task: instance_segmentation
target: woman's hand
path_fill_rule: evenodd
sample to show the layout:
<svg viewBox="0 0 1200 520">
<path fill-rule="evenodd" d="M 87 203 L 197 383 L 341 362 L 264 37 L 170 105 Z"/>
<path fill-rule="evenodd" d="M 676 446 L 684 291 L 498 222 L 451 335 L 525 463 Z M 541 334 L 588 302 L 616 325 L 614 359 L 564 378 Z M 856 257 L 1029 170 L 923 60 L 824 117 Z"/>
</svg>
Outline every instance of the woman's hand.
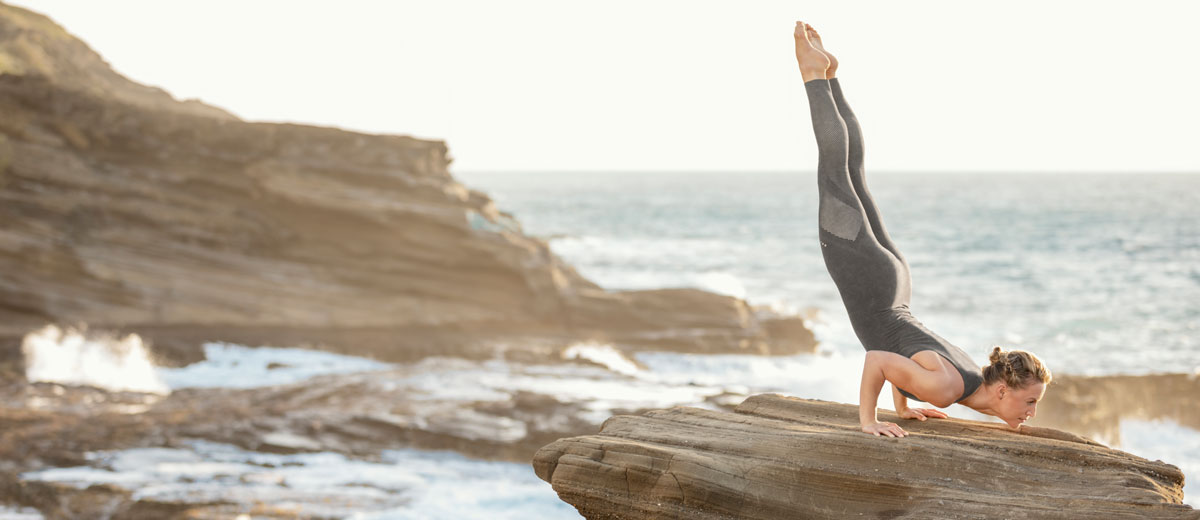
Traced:
<svg viewBox="0 0 1200 520">
<path fill-rule="evenodd" d="M 902 437 L 907 436 L 907 432 L 894 423 L 886 422 L 875 422 L 875 423 L 862 426 L 862 432 L 876 435 L 877 436 L 885 435 L 891 437 Z"/>
<path fill-rule="evenodd" d="M 939 410 L 922 408 L 910 408 L 899 412 L 899 417 L 903 419 L 916 419 L 922 421 L 926 420 L 928 418 L 948 418 L 947 414 Z"/>
</svg>

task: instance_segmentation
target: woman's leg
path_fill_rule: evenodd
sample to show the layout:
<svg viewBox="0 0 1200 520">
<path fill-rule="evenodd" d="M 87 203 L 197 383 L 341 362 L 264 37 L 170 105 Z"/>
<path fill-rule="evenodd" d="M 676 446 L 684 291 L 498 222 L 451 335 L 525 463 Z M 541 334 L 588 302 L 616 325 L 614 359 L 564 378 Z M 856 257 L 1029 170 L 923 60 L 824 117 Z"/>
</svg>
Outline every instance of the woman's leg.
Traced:
<svg viewBox="0 0 1200 520">
<path fill-rule="evenodd" d="M 830 82 L 825 76 L 831 62 L 829 57 L 814 47 L 803 24 L 798 21 L 796 29 L 796 54 L 809 102 L 812 124 L 818 147 L 819 237 L 826 266 L 839 291 L 853 327 L 864 347 L 869 350 L 891 347 L 889 333 L 895 322 L 895 309 L 907 306 L 910 293 L 910 282 L 906 266 L 899 258 L 881 245 L 872 229 L 864 207 L 851 180 L 848 163 L 850 142 L 848 128 L 839 113 Z"/>
<path fill-rule="evenodd" d="M 808 98 L 814 133 L 818 144 L 819 234 L 825 264 L 839 291 L 856 334 L 864 346 L 869 352 L 865 360 L 860 395 L 860 420 L 864 432 L 902 437 L 906 433 L 895 423 L 880 423 L 875 416 L 879 393 L 885 380 L 903 378 L 911 388 L 921 388 L 944 381 L 947 370 L 943 367 L 933 370 L 904 355 L 892 351 L 898 346 L 890 343 L 892 330 L 897 322 L 897 309 L 908 304 L 910 281 L 906 266 L 898 255 L 883 246 L 872 228 L 871 220 L 851 178 L 849 163 L 851 140 L 847 123 L 840 115 L 830 81 L 823 74 L 832 63 L 827 56 L 813 57 L 815 51 L 802 23 L 798 22 L 796 30 L 796 51 Z M 861 154 L 861 132 L 857 138 Z"/>
<path fill-rule="evenodd" d="M 850 141 L 847 124 L 840 116 L 829 79 L 813 79 L 805 82 L 814 132 L 818 146 L 819 235 L 826 267 L 838 288 L 855 331 L 866 349 L 886 348 L 887 330 L 891 324 L 889 311 L 908 304 L 910 285 L 907 269 L 900 258 L 884 247 L 877 238 L 863 203 L 852 182 L 848 164 Z"/>
<path fill-rule="evenodd" d="M 863 139 L 860 126 L 856 117 L 846 101 L 836 74 L 839 64 L 837 58 L 825 48 L 818 32 L 811 25 L 805 24 L 806 41 L 825 56 L 829 62 L 829 66 L 825 71 L 825 78 L 830 81 L 830 85 L 839 114 L 846 124 L 849 142 L 848 153 L 848 167 L 853 187 L 862 204 L 869 223 L 876 238 L 884 248 L 891 252 L 906 265 L 904 259 L 886 231 L 877 207 L 865 183 L 863 163 L 864 154 Z"/>
<path fill-rule="evenodd" d="M 879 243 L 904 263 L 904 258 L 886 230 L 879 211 L 866 185 L 864 173 L 864 152 L 862 132 L 856 116 L 848 104 L 842 91 L 839 81 L 836 77 L 829 79 L 831 89 L 838 111 L 846 126 L 848 138 L 848 170 L 852 184 L 859 199 L 863 206 L 866 217 L 875 236 Z"/>
</svg>

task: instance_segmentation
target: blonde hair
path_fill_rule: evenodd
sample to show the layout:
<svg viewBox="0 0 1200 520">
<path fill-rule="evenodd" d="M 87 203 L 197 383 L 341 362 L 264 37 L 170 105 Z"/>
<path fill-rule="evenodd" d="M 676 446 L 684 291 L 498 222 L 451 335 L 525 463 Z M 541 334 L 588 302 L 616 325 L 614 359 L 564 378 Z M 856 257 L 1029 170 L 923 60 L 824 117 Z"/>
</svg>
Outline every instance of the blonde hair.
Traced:
<svg viewBox="0 0 1200 520">
<path fill-rule="evenodd" d="M 1003 382 L 1010 388 L 1019 389 L 1039 381 L 1046 384 L 1050 383 L 1052 379 L 1052 373 L 1036 355 L 1022 350 L 1012 350 L 1006 351 L 999 347 L 994 347 L 989 357 L 990 365 L 983 368 L 984 384 L 992 384 L 998 382 Z"/>
</svg>

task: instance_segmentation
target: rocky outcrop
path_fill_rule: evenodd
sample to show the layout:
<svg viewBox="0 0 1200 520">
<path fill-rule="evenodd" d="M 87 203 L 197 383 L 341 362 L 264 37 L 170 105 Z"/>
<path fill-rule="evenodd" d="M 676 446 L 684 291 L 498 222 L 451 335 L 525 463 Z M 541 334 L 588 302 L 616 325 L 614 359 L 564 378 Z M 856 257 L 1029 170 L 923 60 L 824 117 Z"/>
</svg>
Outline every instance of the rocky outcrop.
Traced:
<svg viewBox="0 0 1200 520">
<path fill-rule="evenodd" d="M 1183 474 L 1175 466 L 1130 455 L 1062 431 L 1027 427 L 1016 433 L 995 424 L 953 419 L 904 423 L 911 435 L 901 439 L 873 437 L 858 431 L 856 406 L 759 394 L 747 399 L 732 413 L 682 407 L 608 419 L 599 434 L 563 439 L 541 448 L 533 459 L 534 470 L 588 519 L 646 518 L 747 519 L 872 517 L 877 518 L 1200 518 L 1200 512 L 1182 504 Z M 882 420 L 897 420 L 893 414 L 881 411 Z"/>
<path fill-rule="evenodd" d="M 560 400 L 550 395 L 517 391 L 504 400 L 468 400 L 423 396 L 403 380 L 417 370 L 408 370 L 319 377 L 299 383 L 252 389 L 202 388 L 179 390 L 165 397 L 133 392 L 113 392 L 85 386 L 66 386 L 50 383 L 0 385 L 0 469 L 87 465 L 84 455 L 90 451 L 172 446 L 184 439 L 203 439 L 268 453 L 330 452 L 366 458 L 387 449 L 414 448 L 455 451 L 482 459 L 526 462 L 538 447 L 561 437 L 596 429 L 599 421 L 589 420 L 583 403 Z"/>
<path fill-rule="evenodd" d="M 175 101 L 163 91 L 135 84 L 110 69 L 97 54 L 42 15 L 0 4 L 0 277 L 0 345 L 51 321 L 142 335 L 177 364 L 195 360 L 199 342 L 217 340 L 254 344 L 308 344 L 390 360 L 411 360 L 435 353 L 479 357 L 493 355 L 496 343 L 517 336 L 537 354 L 582 339 L 603 339 L 631 349 L 648 348 L 711 352 L 792 353 L 812 350 L 814 340 L 799 318 L 766 316 L 739 299 L 691 289 L 609 292 L 580 276 L 482 193 L 467 188 L 451 177 L 446 143 L 395 135 L 371 135 L 323 127 L 245 122 L 215 107 Z"/>
</svg>

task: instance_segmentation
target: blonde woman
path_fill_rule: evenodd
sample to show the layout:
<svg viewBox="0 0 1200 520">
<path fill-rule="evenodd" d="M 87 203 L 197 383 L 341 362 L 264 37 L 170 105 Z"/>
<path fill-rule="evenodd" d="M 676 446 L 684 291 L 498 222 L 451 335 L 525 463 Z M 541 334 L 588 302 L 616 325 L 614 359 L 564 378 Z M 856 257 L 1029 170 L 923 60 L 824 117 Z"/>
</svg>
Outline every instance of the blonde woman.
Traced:
<svg viewBox="0 0 1200 520">
<path fill-rule="evenodd" d="M 926 328 L 910 313 L 911 281 L 908 265 L 887 232 L 864 180 L 862 138 L 858 122 L 845 99 L 836 76 L 838 61 L 823 47 L 819 34 L 810 26 L 798 21 L 795 30 L 796 54 L 808 98 L 818 148 L 819 234 L 824 262 L 841 295 L 856 334 L 867 351 L 860 388 L 860 420 L 863 433 L 901 438 L 908 433 L 896 423 L 878 421 L 875 410 L 885 380 L 892 383 L 895 411 L 904 419 L 944 418 L 947 414 L 932 408 L 909 408 L 907 399 L 917 399 L 942 408 L 957 403 L 1001 419 L 1015 429 L 1034 415 L 1052 374 L 1037 357 L 1027 352 L 993 349 L 987 366 L 981 370 L 966 352 Z"/>
</svg>

